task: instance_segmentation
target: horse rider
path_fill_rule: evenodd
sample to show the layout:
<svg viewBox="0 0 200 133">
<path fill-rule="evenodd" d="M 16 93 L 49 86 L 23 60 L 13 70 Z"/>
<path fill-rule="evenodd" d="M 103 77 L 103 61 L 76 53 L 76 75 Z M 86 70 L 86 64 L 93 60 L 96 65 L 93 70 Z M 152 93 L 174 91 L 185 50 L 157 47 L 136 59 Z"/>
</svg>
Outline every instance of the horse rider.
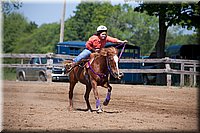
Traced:
<svg viewBox="0 0 200 133">
<path fill-rule="evenodd" d="M 86 43 L 86 48 L 75 58 L 71 64 L 71 68 L 73 68 L 76 64 L 78 62 L 82 59 L 88 58 L 91 54 L 91 53 L 95 52 L 99 52 L 99 51 L 102 47 L 103 49 L 106 44 L 106 42 L 117 43 L 117 44 L 120 43 L 126 43 L 129 41 L 125 40 L 123 41 L 116 38 L 114 38 L 110 36 L 107 35 L 107 27 L 102 25 L 99 25 L 97 29 L 97 33 L 90 37 L 88 41 Z"/>
</svg>

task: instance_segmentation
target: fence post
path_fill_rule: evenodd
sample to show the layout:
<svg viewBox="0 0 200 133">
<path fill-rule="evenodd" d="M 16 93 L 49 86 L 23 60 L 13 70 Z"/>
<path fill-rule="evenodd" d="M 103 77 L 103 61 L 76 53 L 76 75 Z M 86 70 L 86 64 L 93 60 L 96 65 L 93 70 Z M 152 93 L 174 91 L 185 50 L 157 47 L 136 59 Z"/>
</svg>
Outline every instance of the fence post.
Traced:
<svg viewBox="0 0 200 133">
<path fill-rule="evenodd" d="M 171 74 L 169 73 L 170 69 L 171 71 L 170 64 L 165 64 L 165 67 L 167 71 L 167 86 L 171 86 Z"/>
<path fill-rule="evenodd" d="M 194 75 L 194 83 L 193 81 L 194 88 L 196 85 L 197 80 L 197 76 L 195 73 Z M 196 63 L 194 63 L 194 72 L 196 73 Z"/>
<path fill-rule="evenodd" d="M 180 85 L 181 87 L 184 86 L 184 74 L 180 74 Z M 181 71 L 184 71 L 184 63 L 181 63 Z"/>
<path fill-rule="evenodd" d="M 23 64 L 23 57 L 21 60 L 21 64 Z"/>
<path fill-rule="evenodd" d="M 189 85 L 192 87 L 194 84 L 193 74 L 190 74 L 189 77 Z M 192 72 L 193 70 L 193 68 L 190 68 L 189 71 Z"/>
<path fill-rule="evenodd" d="M 47 76 L 47 82 L 52 82 L 52 75 L 51 77 L 52 71 L 53 59 L 49 58 L 51 59 L 47 59 L 47 72 L 46 70 Z"/>
</svg>

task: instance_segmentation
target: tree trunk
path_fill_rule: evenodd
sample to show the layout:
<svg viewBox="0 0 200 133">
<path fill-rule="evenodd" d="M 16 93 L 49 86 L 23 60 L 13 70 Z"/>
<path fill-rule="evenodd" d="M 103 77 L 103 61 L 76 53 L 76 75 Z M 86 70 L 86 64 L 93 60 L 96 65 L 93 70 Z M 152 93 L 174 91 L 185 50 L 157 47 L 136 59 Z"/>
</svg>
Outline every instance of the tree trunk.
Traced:
<svg viewBox="0 0 200 133">
<path fill-rule="evenodd" d="M 161 58 L 165 57 L 165 44 L 167 29 L 168 28 L 165 24 L 165 14 L 163 13 L 164 14 L 160 14 L 159 17 L 159 38 L 156 44 L 155 49 L 156 47 L 156 52 L 157 58 Z M 166 74 L 157 74 L 156 83 L 158 85 L 166 85 Z M 166 66 L 163 64 L 158 64 L 158 68 L 161 69 L 162 69 Z"/>
</svg>

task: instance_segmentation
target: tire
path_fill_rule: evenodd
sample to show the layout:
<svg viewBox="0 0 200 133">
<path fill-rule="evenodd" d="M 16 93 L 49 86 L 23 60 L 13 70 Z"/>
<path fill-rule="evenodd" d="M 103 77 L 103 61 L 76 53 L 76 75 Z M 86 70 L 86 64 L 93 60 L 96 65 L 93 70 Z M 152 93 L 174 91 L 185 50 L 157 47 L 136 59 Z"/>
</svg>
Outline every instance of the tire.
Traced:
<svg viewBox="0 0 200 133">
<path fill-rule="evenodd" d="M 148 85 L 149 83 L 148 79 L 146 75 L 144 75 L 143 78 L 143 83 L 144 85 Z"/>
<path fill-rule="evenodd" d="M 19 74 L 19 81 L 24 81 L 25 80 L 23 74 Z"/>
<path fill-rule="evenodd" d="M 39 81 L 43 81 L 43 82 L 47 81 L 47 80 L 44 74 L 42 73 L 40 74 L 39 75 Z"/>
</svg>

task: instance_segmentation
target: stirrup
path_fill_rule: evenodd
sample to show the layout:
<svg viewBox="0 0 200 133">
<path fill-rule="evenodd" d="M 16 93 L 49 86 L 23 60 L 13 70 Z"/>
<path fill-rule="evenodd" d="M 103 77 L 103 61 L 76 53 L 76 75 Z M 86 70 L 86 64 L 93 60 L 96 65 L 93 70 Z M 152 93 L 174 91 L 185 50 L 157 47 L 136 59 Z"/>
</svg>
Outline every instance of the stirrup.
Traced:
<svg viewBox="0 0 200 133">
<path fill-rule="evenodd" d="M 73 70 L 73 69 L 76 65 L 76 64 L 72 66 L 73 63 L 72 62 L 67 64 L 66 65 L 66 73 L 68 73 Z"/>
</svg>

